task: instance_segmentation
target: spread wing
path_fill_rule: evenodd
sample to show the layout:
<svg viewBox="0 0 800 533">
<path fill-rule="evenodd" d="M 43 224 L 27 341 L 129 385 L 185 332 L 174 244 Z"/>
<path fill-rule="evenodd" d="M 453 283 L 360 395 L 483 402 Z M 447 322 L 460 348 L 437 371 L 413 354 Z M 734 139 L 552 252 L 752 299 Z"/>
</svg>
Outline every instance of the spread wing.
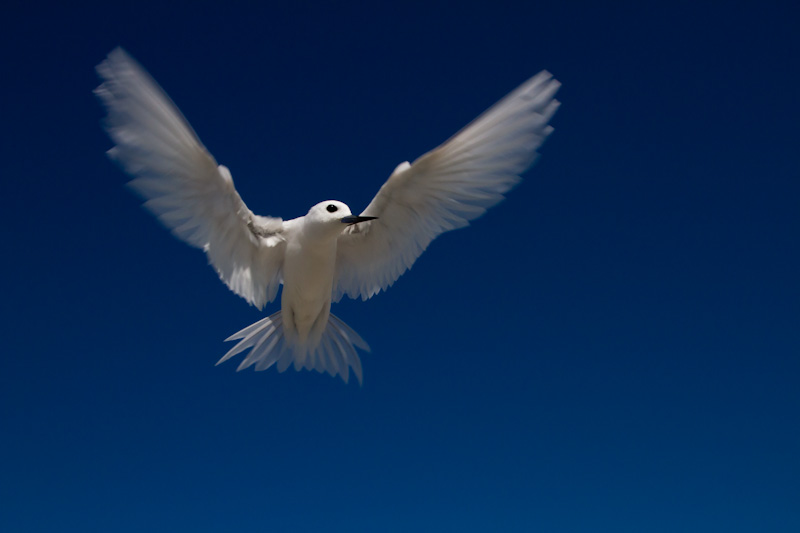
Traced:
<svg viewBox="0 0 800 533">
<path fill-rule="evenodd" d="M 504 194 L 520 180 L 520 174 L 529 168 L 537 156 L 536 150 L 553 130 L 548 123 L 560 104 L 553 98 L 560 85 L 548 72 L 543 71 L 530 79 L 485 112 L 442 145 L 418 158 L 413 164 L 400 164 L 361 215 L 380 218 L 349 227 L 339 239 L 333 297 L 337 301 L 345 294 L 352 298 L 360 297 L 365 300 L 390 286 L 411 266 L 433 239 L 442 233 L 465 226 L 501 200 Z"/>
<path fill-rule="evenodd" d="M 259 308 L 275 297 L 280 283 L 285 244 L 282 234 L 283 223 L 282 219 L 255 216 L 243 202 L 235 188 L 227 167 L 218 166 L 181 113 L 155 81 L 124 50 L 117 48 L 96 68 L 103 82 L 95 91 L 107 109 L 106 129 L 116 145 L 108 152 L 134 179 L 130 185 L 147 200 L 145 204 L 174 235 L 191 245 L 205 251 L 211 264 L 229 288 Z"/>
</svg>

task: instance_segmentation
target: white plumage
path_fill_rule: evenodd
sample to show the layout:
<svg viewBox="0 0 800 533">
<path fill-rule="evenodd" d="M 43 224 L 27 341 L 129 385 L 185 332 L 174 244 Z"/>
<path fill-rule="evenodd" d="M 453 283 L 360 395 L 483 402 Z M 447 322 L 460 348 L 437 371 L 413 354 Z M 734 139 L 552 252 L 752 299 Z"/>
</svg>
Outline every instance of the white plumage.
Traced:
<svg viewBox="0 0 800 533">
<path fill-rule="evenodd" d="M 280 372 L 289 367 L 312 369 L 348 380 L 350 367 L 362 382 L 361 364 L 355 347 L 370 350 L 366 342 L 342 321 L 330 313 L 330 304 L 345 295 L 365 300 L 392 285 L 440 233 L 465 226 L 501 200 L 536 158 L 536 151 L 552 130 L 548 123 L 560 104 L 553 98 L 560 84 L 544 71 L 531 78 L 437 148 L 413 161 L 400 164 L 361 215 L 355 218 L 345 204 L 332 200 L 318 203 L 304 216 L 289 220 L 255 215 L 247 208 L 235 188 L 229 170 L 215 161 L 181 113 L 159 86 L 128 54 L 118 47 L 96 68 L 103 82 L 95 91 L 107 109 L 106 129 L 116 145 L 108 152 L 134 179 L 130 185 L 146 199 L 145 205 L 179 238 L 204 251 L 226 286 L 260 309 L 275 298 L 282 283 L 281 310 L 229 337 L 239 341 L 217 364 L 250 348 L 239 369 L 255 365 L 255 370 L 264 370 L 275 364 Z"/>
</svg>

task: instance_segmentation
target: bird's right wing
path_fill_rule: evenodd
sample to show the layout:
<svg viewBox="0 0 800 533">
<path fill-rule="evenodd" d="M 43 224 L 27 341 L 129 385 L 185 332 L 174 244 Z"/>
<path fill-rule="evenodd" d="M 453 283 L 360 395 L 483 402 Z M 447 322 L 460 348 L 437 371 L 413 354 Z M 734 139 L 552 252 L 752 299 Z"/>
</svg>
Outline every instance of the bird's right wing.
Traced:
<svg viewBox="0 0 800 533">
<path fill-rule="evenodd" d="M 229 288 L 259 308 L 274 298 L 280 285 L 285 243 L 282 235 L 283 223 L 281 219 L 254 215 L 246 206 L 235 188 L 230 173 L 226 167 L 217 164 L 181 113 L 166 94 L 141 66 L 122 49 L 117 48 L 96 68 L 103 82 L 95 91 L 107 109 L 106 129 L 116 145 L 109 152 L 109 156 L 119 162 L 134 179 L 130 185 L 147 200 L 145 204 L 172 233 L 189 244 L 205 251 L 211 264 Z"/>
<path fill-rule="evenodd" d="M 440 146 L 418 158 L 413 164 L 405 163 L 398 166 L 362 214 L 379 218 L 351 226 L 339 237 L 333 297 L 337 301 L 344 293 L 353 298 L 367 299 L 389 286 L 412 265 L 433 239 L 444 232 L 465 226 L 503 198 L 503 194 L 519 181 L 521 175 L 535 160 L 537 149 L 553 129 L 548 123 L 560 104 L 553 97 L 560 85 L 548 72 L 543 71 L 530 79 L 497 103 Z"/>
</svg>

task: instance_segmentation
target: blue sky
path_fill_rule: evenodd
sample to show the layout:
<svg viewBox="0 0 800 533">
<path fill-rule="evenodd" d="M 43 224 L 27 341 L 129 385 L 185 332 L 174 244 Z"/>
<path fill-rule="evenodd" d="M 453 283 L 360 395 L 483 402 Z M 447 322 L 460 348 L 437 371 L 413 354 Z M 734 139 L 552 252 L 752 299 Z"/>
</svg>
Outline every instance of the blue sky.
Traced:
<svg viewBox="0 0 800 533">
<path fill-rule="evenodd" d="M 292 5 L 102 3 L 73 7 L 12 2 L 0 20 L 3 206 L 4 351 L 0 363 L 0 530 L 7 531 L 795 531 L 800 530 L 800 287 L 798 134 L 796 6 L 766 1 L 743 8 L 703 2 L 640 3 L 476 3 Z M 219 162 L 229 167 L 243 198 L 256 213 L 294 218 L 319 201 L 334 197 L 361 211 L 396 165 L 433 148 L 522 81 L 545 67 L 562 82 L 560 110 L 539 162 L 507 199 L 467 229 L 443 235 L 390 290 L 366 302 L 343 301 L 333 311 L 364 336 L 374 350 L 363 356 L 364 387 L 312 373 L 235 372 L 235 364 L 213 365 L 228 348 L 221 340 L 263 315 L 222 286 L 202 255 L 168 235 L 123 185 L 128 179 L 103 156 L 110 143 L 101 128 L 94 67 L 118 44 L 135 56 L 169 93 Z"/>
</svg>

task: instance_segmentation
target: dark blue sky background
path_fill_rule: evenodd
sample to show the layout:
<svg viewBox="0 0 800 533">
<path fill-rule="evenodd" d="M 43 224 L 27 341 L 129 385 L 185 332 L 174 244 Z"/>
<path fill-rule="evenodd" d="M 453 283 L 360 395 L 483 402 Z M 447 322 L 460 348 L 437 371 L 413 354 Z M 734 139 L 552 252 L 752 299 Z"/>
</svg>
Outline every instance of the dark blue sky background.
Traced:
<svg viewBox="0 0 800 533">
<path fill-rule="evenodd" d="M 0 17 L 3 80 L 0 86 L 2 204 L 3 354 L 0 360 L 0 531 L 480 531 L 613 532 L 800 531 L 800 213 L 797 7 L 792 2 L 616 4 L 527 2 L 277 5 L 116 2 L 84 7 L 11 2 Z M 508 199 L 469 228 L 441 236 L 390 290 L 366 302 L 344 301 L 333 310 L 370 342 L 363 387 L 313 373 L 235 372 L 235 363 L 213 366 L 228 347 L 220 341 L 263 315 L 222 286 L 202 255 L 171 237 L 123 186 L 127 178 L 103 156 L 110 143 L 98 124 L 103 114 L 91 91 L 98 83 L 93 67 L 120 44 L 147 68 L 177 103 L 218 161 L 229 166 L 243 198 L 256 213 L 293 218 L 323 199 L 337 198 L 360 212 L 396 165 L 436 146 L 519 83 L 546 67 L 562 82 L 562 105 L 540 161 Z"/>
</svg>

